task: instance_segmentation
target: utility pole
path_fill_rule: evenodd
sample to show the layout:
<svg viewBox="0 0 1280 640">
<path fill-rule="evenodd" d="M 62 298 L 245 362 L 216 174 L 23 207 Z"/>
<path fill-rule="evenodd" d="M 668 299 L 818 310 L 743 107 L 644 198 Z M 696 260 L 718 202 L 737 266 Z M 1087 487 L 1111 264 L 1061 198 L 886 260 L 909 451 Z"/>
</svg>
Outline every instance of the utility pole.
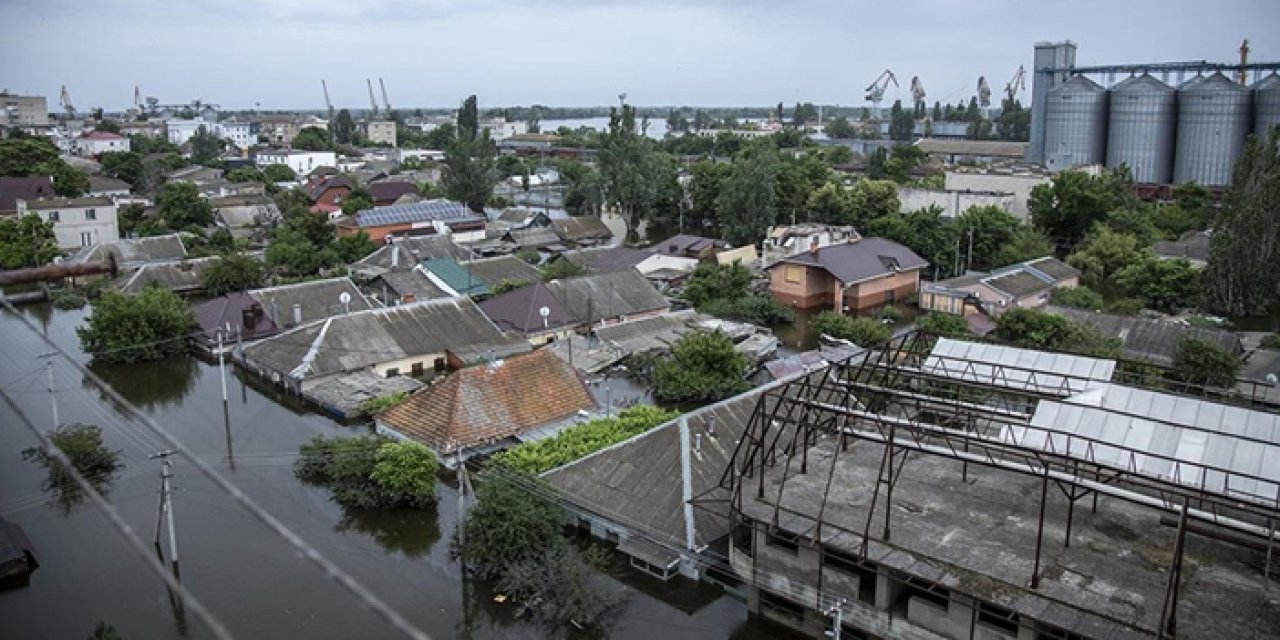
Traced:
<svg viewBox="0 0 1280 640">
<path fill-rule="evenodd" d="M 967 273 L 971 269 L 972 265 L 973 232 L 975 230 L 971 227 L 968 231 L 968 250 L 965 268 Z"/>
<path fill-rule="evenodd" d="M 175 580 L 180 581 L 179 556 L 176 541 L 176 533 L 171 498 L 171 488 L 170 481 L 172 474 L 170 470 L 172 463 L 169 457 L 178 453 L 176 450 L 169 450 L 150 455 L 149 459 L 162 459 L 161 478 L 161 486 L 154 540 L 154 544 L 158 555 L 163 563 L 163 555 L 160 541 L 162 522 L 167 520 L 168 535 L 171 558 L 171 567 Z"/>
<path fill-rule="evenodd" d="M 50 397 L 52 411 L 53 427 L 56 431 L 60 426 L 60 421 L 57 400 L 56 401 L 53 367 L 53 359 L 56 354 L 53 352 L 47 352 L 38 355 L 37 358 L 44 358 L 46 362 L 46 366 L 48 385 L 47 389 Z"/>
<path fill-rule="evenodd" d="M 220 379 L 221 383 L 222 400 L 225 411 L 228 402 L 225 374 L 225 368 L 223 348 L 223 331 L 219 328 L 216 333 Z"/>
<path fill-rule="evenodd" d="M 827 609 L 826 614 L 833 617 L 833 628 L 823 633 L 834 640 L 840 640 L 842 628 L 842 608 L 846 601 L 843 597 L 838 602 Z"/>
</svg>

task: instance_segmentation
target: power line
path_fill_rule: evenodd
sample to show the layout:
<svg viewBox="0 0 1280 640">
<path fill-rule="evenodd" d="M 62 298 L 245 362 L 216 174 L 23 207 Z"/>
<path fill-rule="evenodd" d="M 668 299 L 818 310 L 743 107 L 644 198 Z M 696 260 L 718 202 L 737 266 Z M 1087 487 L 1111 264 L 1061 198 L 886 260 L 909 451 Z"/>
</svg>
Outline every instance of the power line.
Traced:
<svg viewBox="0 0 1280 640">
<path fill-rule="evenodd" d="M 8 300 L 0 299 L 0 304 L 95 385 L 109 398 L 132 413 L 134 418 L 146 426 L 171 449 L 176 450 L 210 481 L 228 494 L 247 511 L 295 548 L 302 556 L 323 570 L 328 577 L 342 587 L 358 600 L 406 635 L 417 640 L 430 640 L 430 636 L 410 623 L 406 619 L 286 526 L 200 458 L 192 453 L 167 431 L 129 402 L 91 371 L 78 362 L 60 346 L 39 332 L 29 320 L 19 314 Z"/>
</svg>

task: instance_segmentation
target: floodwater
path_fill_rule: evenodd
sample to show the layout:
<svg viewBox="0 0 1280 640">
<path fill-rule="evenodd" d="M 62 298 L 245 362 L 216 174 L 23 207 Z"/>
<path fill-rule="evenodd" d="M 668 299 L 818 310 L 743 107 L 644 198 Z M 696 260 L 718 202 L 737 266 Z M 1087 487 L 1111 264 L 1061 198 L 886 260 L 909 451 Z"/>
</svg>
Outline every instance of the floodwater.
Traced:
<svg viewBox="0 0 1280 640">
<path fill-rule="evenodd" d="M 299 445 L 314 436 L 362 433 L 365 427 L 344 426 L 227 367 L 228 422 L 224 418 L 217 364 L 182 355 L 161 363 L 126 366 L 93 366 L 94 372 L 289 528 L 433 638 L 543 638 L 550 632 L 527 621 L 513 619 L 513 605 L 495 603 L 490 589 L 465 578 L 447 550 L 457 519 L 458 492 L 442 481 L 438 509 L 425 513 L 368 513 L 346 510 L 331 501 L 325 488 L 302 485 L 290 471 Z M 11 410 L 0 403 L 0 515 L 24 528 L 41 562 L 28 587 L 0 593 L 0 638 L 85 638 L 100 619 L 113 624 L 129 638 L 204 638 L 212 636 L 188 609 L 185 629 L 177 622 L 163 585 L 93 506 L 79 505 L 67 516 L 40 491 L 44 470 L 22 459 L 19 451 L 36 443 Z M 173 466 L 174 509 L 183 582 L 236 638 L 396 638 L 402 636 L 379 616 L 357 604 L 349 594 L 179 457 Z M 744 605 L 715 588 L 686 581 L 668 585 L 623 567 L 624 574 L 609 583 L 627 596 L 627 607 L 610 638 L 725 638 L 754 639 L 790 637 L 772 625 L 748 620 Z M 121 450 L 125 467 L 109 489 L 108 500 L 149 547 L 154 533 L 159 465 L 146 457 L 167 447 L 156 436 L 118 410 L 68 362 L 55 360 L 55 393 L 62 424 L 80 422 L 101 425 L 108 446 Z M 0 386 L 42 430 L 53 423 L 43 363 L 37 356 L 49 348 L 16 318 L 0 310 Z M 20 310 L 56 343 L 79 354 L 74 328 L 88 311 L 56 311 L 43 304 Z"/>
</svg>

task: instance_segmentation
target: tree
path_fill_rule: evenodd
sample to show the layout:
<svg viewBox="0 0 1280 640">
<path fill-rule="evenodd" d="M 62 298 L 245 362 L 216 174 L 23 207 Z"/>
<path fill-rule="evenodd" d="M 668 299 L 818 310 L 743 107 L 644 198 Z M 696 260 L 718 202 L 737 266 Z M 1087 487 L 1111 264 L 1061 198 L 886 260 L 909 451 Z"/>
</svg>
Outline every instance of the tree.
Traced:
<svg viewBox="0 0 1280 640">
<path fill-rule="evenodd" d="M 459 138 L 470 140 L 474 140 L 480 137 L 479 121 L 477 101 L 477 97 L 473 94 L 465 99 L 459 110 L 457 117 L 457 134 Z"/>
<path fill-rule="evenodd" d="M 505 469 L 491 469 L 481 475 L 477 484 L 475 505 L 467 512 L 463 525 L 465 544 L 461 549 L 468 570 L 483 578 L 497 579 L 509 568 L 540 561 L 545 553 L 567 544 L 561 533 L 564 515 L 558 506 L 539 497 L 549 491 L 544 482 L 535 476 Z"/>
<path fill-rule="evenodd" d="M 579 264 L 566 258 L 562 257 L 540 267 L 543 281 L 549 282 L 554 280 L 563 279 L 585 274 L 586 272 L 585 268 Z"/>
<path fill-rule="evenodd" d="M 724 239 L 736 245 L 758 242 L 774 223 L 777 213 L 777 201 L 775 187 L 779 166 L 777 152 L 770 146 L 760 143 L 753 143 L 745 148 L 736 159 L 716 201 L 717 216 L 722 226 Z"/>
<path fill-rule="evenodd" d="M 348 109 L 344 108 L 339 110 L 330 126 L 333 141 L 338 144 L 354 144 L 357 132 L 357 127 Z"/>
<path fill-rule="evenodd" d="M 1085 286 L 1055 288 L 1050 299 L 1052 304 L 1074 308 L 1095 311 L 1103 310 L 1105 303 L 1103 296 L 1095 291 Z"/>
<path fill-rule="evenodd" d="M 253 182 L 266 183 L 267 181 L 262 171 L 255 167 L 246 166 L 237 168 L 226 173 L 224 177 L 227 181 L 235 183 L 242 183 Z"/>
<path fill-rule="evenodd" d="M 1055 314 L 1029 309 L 1020 308 L 1009 310 L 998 317 L 993 337 L 1003 341 L 1027 348 L 1060 351 L 1101 358 L 1114 358 L 1120 354 L 1120 340 L 1105 335 L 1092 327 Z"/>
<path fill-rule="evenodd" d="M 120 461 L 121 450 L 111 450 L 103 443 L 100 426 L 81 424 L 58 425 L 48 436 L 52 444 L 65 455 L 73 468 L 99 493 L 106 493 L 119 470 L 125 467 Z M 21 452 L 23 459 L 34 462 L 45 468 L 48 473 L 41 487 L 42 491 L 50 494 L 51 502 L 62 507 L 65 513 L 70 513 L 71 509 L 86 497 L 85 491 L 58 459 L 41 447 L 30 447 Z"/>
<path fill-rule="evenodd" d="M 398 497 L 398 506 L 414 506 L 423 507 L 432 505 L 436 502 L 438 461 L 434 453 L 423 444 L 413 441 L 385 443 L 378 448 L 375 458 L 375 463 L 369 477 L 380 488 Z"/>
<path fill-rule="evenodd" d="M 719 400 L 742 392 L 751 387 L 746 378 L 748 371 L 748 362 L 745 356 L 734 349 L 733 341 L 726 335 L 717 330 L 713 332 L 694 332 L 686 334 L 672 345 L 670 356 L 657 364 L 654 370 L 654 396 L 666 402 L 702 401 L 707 402 Z"/>
<path fill-rule="evenodd" d="M 933 265 L 938 276 L 943 277 L 955 275 L 958 258 L 958 235 L 956 225 L 942 216 L 942 209 L 933 206 L 904 214 L 888 215 L 871 221 L 864 229 L 864 233 L 870 236 L 883 237 L 899 243 L 909 248 Z"/>
<path fill-rule="evenodd" d="M 588 637 L 609 637 L 623 605 L 623 593 L 602 574 L 609 565 L 609 557 L 600 548 L 589 548 L 583 552 L 574 546 L 562 545 L 545 551 L 541 557 L 533 561 L 521 562 L 507 568 L 498 582 L 498 587 L 515 600 L 532 604 L 539 620 L 550 629 L 565 629 L 571 626 L 580 630 Z"/>
<path fill-rule="evenodd" d="M 91 304 L 93 309 L 84 326 L 76 330 L 83 351 L 94 358 L 107 362 L 130 363 L 160 359 L 182 352 L 185 348 L 183 340 L 195 323 L 194 315 L 186 302 L 170 290 L 157 286 L 149 286 L 137 295 L 128 295 L 115 291 L 107 291 Z"/>
<path fill-rule="evenodd" d="M 193 163 L 214 167 L 221 166 L 221 155 L 226 142 L 215 135 L 213 131 L 201 124 L 196 130 L 190 141 L 192 152 L 191 158 Z"/>
<path fill-rule="evenodd" d="M 739 298 L 745 296 L 753 277 L 750 271 L 739 262 L 726 265 L 704 262 L 698 265 L 690 276 L 684 290 L 684 298 L 696 306 L 717 298 Z"/>
<path fill-rule="evenodd" d="M 1280 246 L 1280 191 L 1280 128 L 1273 128 L 1265 141 L 1256 136 L 1251 137 L 1235 167 L 1232 182 L 1216 220 L 1210 246 L 1210 259 L 1204 275 L 1205 292 L 1209 305 L 1216 310 L 1235 315 L 1258 313 L 1280 301 Z"/>
<path fill-rule="evenodd" d="M 1141 298 L 1147 306 L 1168 310 L 1197 306 L 1201 290 L 1200 272 L 1184 259 L 1162 260 L 1145 251 L 1139 260 L 1132 263 L 1115 273 L 1115 283 L 1130 295 Z"/>
<path fill-rule="evenodd" d="M 676 211 L 682 195 L 677 179 L 677 168 L 674 158 L 659 149 L 654 141 L 648 139 L 637 126 L 635 108 L 624 104 L 620 109 L 611 107 L 609 125 L 599 152 L 598 165 L 606 188 L 607 200 L 616 203 L 629 229 L 636 229 L 643 218 L 653 218 Z"/>
<path fill-rule="evenodd" d="M 1116 232 L 1134 237 L 1140 247 L 1149 247 L 1159 240 L 1171 238 L 1156 222 L 1156 215 L 1164 209 L 1174 208 L 1142 204 L 1135 207 L 1118 209 L 1110 212 L 1106 218 L 1105 224 Z"/>
<path fill-rule="evenodd" d="M 887 164 L 889 156 L 889 152 L 883 147 L 877 147 L 872 153 L 869 159 L 868 164 L 867 177 L 874 180 L 881 180 L 888 177 Z"/>
<path fill-rule="evenodd" d="M 956 219 L 955 224 L 962 237 L 972 233 L 972 251 L 967 266 L 969 270 L 987 271 L 1010 264 L 1002 261 L 1005 257 L 1005 250 L 1014 239 L 1022 224 L 1017 218 L 998 206 L 971 206 Z M 1051 255 L 1050 251 L 1040 255 Z"/>
<path fill-rule="evenodd" d="M 812 216 L 807 212 L 809 200 L 814 192 L 832 179 L 832 172 L 824 160 L 822 152 L 816 149 L 810 149 L 798 157 L 791 154 L 781 154 L 779 169 L 775 186 L 778 214 L 781 219 L 810 220 Z"/>
<path fill-rule="evenodd" d="M 942 107 L 940 101 L 935 101 L 931 114 L 931 119 L 936 122 L 944 120 L 943 115 Z"/>
<path fill-rule="evenodd" d="M 240 253 L 229 253 L 207 267 L 202 275 L 204 287 L 208 296 L 219 296 L 229 292 L 244 291 L 260 287 L 265 279 L 265 265 L 255 257 Z"/>
<path fill-rule="evenodd" d="M 1032 191 L 1028 204 L 1032 222 L 1061 245 L 1070 246 L 1076 242 L 1098 222 L 1104 220 L 1111 211 L 1125 207 L 1137 206 L 1128 170 L 1122 167 L 1094 177 L 1077 170 L 1069 170 L 1055 174 L 1050 183 L 1036 186 Z"/>
<path fill-rule="evenodd" d="M 848 120 L 845 116 L 839 116 L 830 120 L 823 129 L 826 135 L 832 138 L 854 138 L 857 134 L 857 130 Z"/>
<path fill-rule="evenodd" d="M 423 445 L 413 442 L 398 443 L 384 436 L 364 436 L 360 437 L 316 437 L 301 446 L 294 467 L 295 475 L 306 482 L 323 485 L 329 488 L 335 501 L 346 507 L 364 509 L 427 509 L 435 506 L 436 500 L 435 476 L 438 470 L 438 463 L 434 454 Z"/>
<path fill-rule="evenodd" d="M 857 222 L 857 213 L 851 194 L 840 185 L 833 182 L 828 182 L 810 194 L 807 204 L 810 219 L 826 224 L 839 225 L 850 225 Z"/>
<path fill-rule="evenodd" d="M 60 253 L 53 227 L 55 223 L 42 220 L 37 214 L 29 213 L 19 218 L 0 218 L 0 269 L 13 269 L 42 266 L 48 263 Z"/>
<path fill-rule="evenodd" d="M 913 137 L 915 122 L 913 115 L 903 110 L 901 100 L 895 100 L 890 113 L 890 117 L 889 136 L 891 140 L 900 141 L 910 141 Z"/>
<path fill-rule="evenodd" d="M 1115 232 L 1105 225 L 1097 224 L 1080 249 L 1070 255 L 1067 260 L 1069 264 L 1082 272 L 1082 282 L 1093 289 L 1106 293 L 1114 289 L 1114 276 L 1123 269 L 1141 259 L 1140 248 L 1136 238 Z"/>
<path fill-rule="evenodd" d="M 748 295 L 736 298 L 723 297 L 710 299 L 697 307 L 700 313 L 724 319 L 764 326 L 775 326 L 792 322 L 796 316 L 792 308 L 777 301 L 767 295 Z"/>
<path fill-rule="evenodd" d="M 898 215 L 901 208 L 897 186 L 893 181 L 864 179 L 855 183 L 850 191 L 850 197 L 855 213 L 855 225 L 864 225 L 870 221 L 889 216 Z"/>
<path fill-rule="evenodd" d="M 290 182 L 297 180 L 297 176 L 293 169 L 287 165 L 277 164 L 271 164 L 263 167 L 262 172 L 263 179 L 269 183 Z"/>
<path fill-rule="evenodd" d="M 900 184 L 907 184 L 911 182 L 911 172 L 928 158 L 925 152 L 915 145 L 907 145 L 899 144 L 894 146 L 887 159 L 883 154 L 879 157 L 883 158 L 883 177 L 887 177 Z"/>
<path fill-rule="evenodd" d="M 146 211 L 146 206 L 139 203 L 132 203 L 119 208 L 117 217 L 119 234 L 121 238 L 129 238 L 131 233 L 137 232 L 144 223 L 144 219 Z"/>
<path fill-rule="evenodd" d="M 957 338 L 971 338 L 972 334 L 967 321 L 964 317 L 956 315 L 933 311 L 918 318 L 915 323 L 916 329 L 942 337 Z"/>
<path fill-rule="evenodd" d="M 144 191 L 147 185 L 147 173 L 145 165 L 141 156 L 134 152 L 114 151 L 108 151 L 100 154 L 99 159 L 104 175 L 117 178 L 128 183 L 133 191 L 137 192 Z"/>
<path fill-rule="evenodd" d="M 1033 227 L 1024 223 L 1019 225 L 1010 241 L 998 250 L 993 262 L 997 264 L 1008 265 L 1054 254 L 1054 245 L 1044 233 Z"/>
<path fill-rule="evenodd" d="M 812 319 L 811 324 L 812 330 L 820 334 L 843 340 L 847 340 L 861 347 L 868 347 L 888 341 L 892 336 L 892 330 L 890 326 L 875 319 L 850 316 L 830 311 L 824 311 Z"/>
<path fill-rule="evenodd" d="M 1001 140 L 1012 141 L 1025 141 L 1029 139 L 1031 115 L 1030 110 L 1024 108 L 1020 101 L 1006 95 L 1002 102 L 1002 111 L 996 124 L 997 135 Z"/>
<path fill-rule="evenodd" d="M 61 159 L 57 147 L 45 137 L 28 137 L 12 138 L 0 140 L 0 177 L 14 177 L 47 176 L 53 178 L 54 190 L 57 195 L 65 197 L 77 197 L 83 195 L 89 188 L 88 178 L 83 172 L 70 166 Z"/>
<path fill-rule="evenodd" d="M 335 238 L 331 244 L 332 249 L 342 263 L 349 264 L 357 261 L 374 252 L 378 247 L 363 229 L 354 234 Z"/>
<path fill-rule="evenodd" d="M 478 138 L 472 138 L 461 136 L 453 140 L 446 149 L 446 156 L 440 184 L 449 199 L 463 203 L 477 213 L 483 212 L 485 205 L 493 194 L 493 189 L 500 178 L 495 165 L 493 146 L 487 133 Z"/>
<path fill-rule="evenodd" d="M 331 136 L 327 130 L 317 127 L 304 127 L 295 137 L 291 142 L 292 147 L 300 150 L 315 151 L 329 151 L 334 150 L 335 146 Z"/>
<path fill-rule="evenodd" d="M 827 163 L 834 166 L 849 164 L 853 162 L 854 156 L 853 152 L 851 148 L 843 145 L 833 145 L 825 149 L 823 156 Z"/>
<path fill-rule="evenodd" d="M 703 159 L 693 164 L 690 169 L 691 177 L 688 188 L 688 207 L 685 213 L 685 224 L 695 230 L 719 227 L 716 202 L 732 170 L 732 165 L 727 163 L 719 163 L 711 159 Z"/>
<path fill-rule="evenodd" d="M 170 182 L 161 187 L 156 199 L 160 216 L 170 229 L 183 229 L 189 226 L 207 227 L 213 223 L 213 210 L 207 199 L 202 198 L 196 184 L 184 182 Z"/>
<path fill-rule="evenodd" d="M 541 118 L 540 111 L 536 106 L 531 109 L 526 119 L 527 131 L 535 134 L 541 132 Z"/>
<path fill-rule="evenodd" d="M 1171 193 L 1175 205 L 1192 219 L 1198 222 L 1197 226 L 1206 224 L 1212 219 L 1211 210 L 1213 202 L 1213 193 L 1208 189 L 1192 181 L 1175 186 Z"/>
<path fill-rule="evenodd" d="M 1208 387 L 1231 388 L 1235 386 L 1241 364 L 1240 360 L 1236 356 L 1217 344 L 1197 338 L 1184 338 L 1179 342 L 1172 360 L 1173 377 L 1189 384 Z"/>
<path fill-rule="evenodd" d="M 363 187 L 357 186 L 342 203 L 342 213 L 349 216 L 354 215 L 360 211 L 366 210 L 374 208 L 374 201 L 373 197 L 369 191 Z"/>
</svg>

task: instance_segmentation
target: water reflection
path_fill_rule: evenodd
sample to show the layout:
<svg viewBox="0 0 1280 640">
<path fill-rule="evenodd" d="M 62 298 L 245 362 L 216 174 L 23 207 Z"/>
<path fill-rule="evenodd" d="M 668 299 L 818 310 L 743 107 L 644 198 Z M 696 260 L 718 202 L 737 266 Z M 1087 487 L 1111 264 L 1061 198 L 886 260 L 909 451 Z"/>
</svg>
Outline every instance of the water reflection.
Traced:
<svg viewBox="0 0 1280 640">
<path fill-rule="evenodd" d="M 441 536 L 436 509 L 416 510 L 403 509 L 391 510 L 368 510 L 344 508 L 342 517 L 335 527 L 336 532 L 345 533 L 354 532 L 367 535 L 386 551 L 400 553 L 409 558 L 421 557 L 430 552 Z"/>
<path fill-rule="evenodd" d="M 182 354 L 150 362 L 127 364 L 106 363 L 95 360 L 88 365 L 89 370 L 102 379 L 129 402 L 143 409 L 154 409 L 160 406 L 178 405 L 192 391 L 199 376 L 199 364 L 193 356 Z M 82 382 L 84 388 L 98 391 L 98 387 L 86 376 Z M 104 401 L 108 401 L 106 395 L 98 392 Z"/>
</svg>

